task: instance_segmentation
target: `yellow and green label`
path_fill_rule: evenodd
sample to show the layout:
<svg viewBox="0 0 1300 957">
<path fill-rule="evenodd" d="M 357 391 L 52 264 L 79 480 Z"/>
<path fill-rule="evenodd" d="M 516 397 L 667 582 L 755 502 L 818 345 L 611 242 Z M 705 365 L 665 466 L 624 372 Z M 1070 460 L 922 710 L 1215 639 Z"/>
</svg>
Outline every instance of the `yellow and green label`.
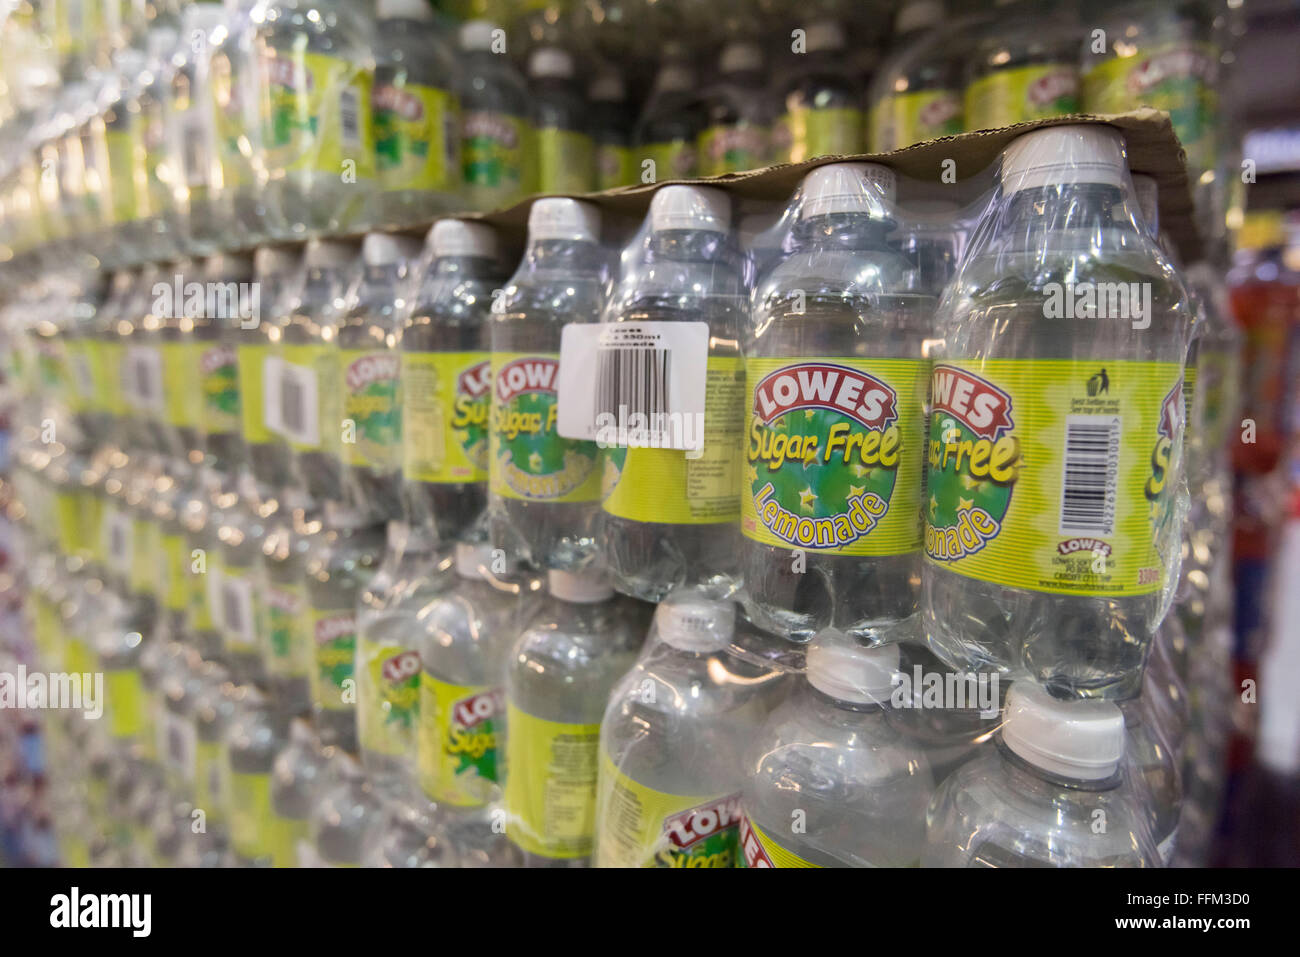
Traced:
<svg viewBox="0 0 1300 957">
<path fill-rule="evenodd" d="M 296 861 L 296 841 L 300 833 L 295 823 L 275 815 L 271 804 L 271 774 L 232 771 L 229 776 L 230 820 L 231 842 L 236 852 L 248 860 L 268 859 L 273 867 L 293 867 Z"/>
<path fill-rule="evenodd" d="M 163 387 L 164 397 L 164 414 L 167 424 L 177 428 L 198 428 L 201 422 L 204 397 L 201 390 L 202 380 L 195 377 L 201 363 L 201 344 L 191 341 L 176 342 L 170 341 L 161 345 Z"/>
<path fill-rule="evenodd" d="M 538 718 L 509 703 L 507 710 L 507 776 L 505 788 L 505 804 L 508 816 L 507 831 L 512 842 L 526 852 L 553 859 L 579 859 L 591 856 L 593 844 L 600 724 L 567 724 Z"/>
<path fill-rule="evenodd" d="M 208 823 L 224 823 L 226 819 L 229 769 L 221 740 L 206 741 L 200 738 L 195 744 L 195 805 L 206 812 Z"/>
<path fill-rule="evenodd" d="M 760 168 L 767 165 L 770 153 L 769 142 L 769 132 L 765 127 L 751 123 L 712 126 L 702 131 L 698 139 L 699 173 L 703 176 L 712 176 Z"/>
<path fill-rule="evenodd" d="M 596 839 L 595 862 L 596 867 L 731 868 L 736 866 L 739 844 L 740 794 L 689 796 L 666 793 L 645 786 L 621 773 L 608 754 L 602 754 L 602 761 L 598 818 L 600 829 Z"/>
<path fill-rule="evenodd" d="M 638 165 L 631 147 L 608 143 L 600 143 L 595 148 L 596 187 L 599 191 L 638 183 Z"/>
<path fill-rule="evenodd" d="M 154 522 L 145 518 L 135 518 L 132 522 L 132 534 L 133 544 L 128 575 L 128 587 L 134 594 L 155 595 L 157 587 L 157 571 L 161 558 L 161 528 Z"/>
<path fill-rule="evenodd" d="M 491 355 L 483 352 L 403 352 L 401 357 L 403 473 L 407 480 L 434 483 L 469 483 L 487 481 L 488 428 L 491 400 Z"/>
<path fill-rule="evenodd" d="M 87 553 L 89 549 L 88 531 L 96 527 L 87 522 L 83 513 L 83 499 L 76 491 L 59 491 L 55 497 L 55 510 L 58 534 L 57 539 L 60 551 L 68 556 Z"/>
<path fill-rule="evenodd" d="M 332 343 L 286 344 L 280 347 L 279 356 L 286 366 L 279 385 L 280 413 L 290 447 L 296 452 L 329 452 L 337 450 L 341 443 L 340 423 L 342 407 L 342 399 L 335 384 L 338 370 L 338 357 L 336 348 Z M 307 381 L 313 382 L 313 389 L 305 390 L 300 384 Z M 313 408 L 305 408 L 308 402 L 315 404 Z M 293 395 L 284 394 L 291 386 Z"/>
<path fill-rule="evenodd" d="M 245 145 L 249 140 L 245 126 L 247 107 L 241 96 L 247 87 L 241 87 L 235 75 L 228 55 L 223 50 L 210 59 L 209 84 L 215 133 L 215 146 L 222 177 L 221 186 L 226 189 L 248 186 L 253 184 L 251 156 L 245 154 Z"/>
<path fill-rule="evenodd" d="M 420 657 L 417 651 L 399 646 L 380 643 L 361 635 L 358 639 L 357 666 L 364 669 L 367 692 L 358 709 L 358 730 L 361 746 L 369 752 L 397 757 L 410 753 L 414 744 L 420 697 Z"/>
<path fill-rule="evenodd" d="M 371 100 L 372 74 L 352 61 L 298 49 L 269 51 L 263 62 L 268 104 L 263 121 L 263 142 L 266 163 L 271 170 L 318 172 L 335 177 L 348 172 L 358 180 L 374 179 L 374 157 Z"/>
<path fill-rule="evenodd" d="M 737 493 L 741 472 L 741 436 L 745 382 L 744 362 L 739 357 L 709 357 L 707 365 L 703 447 L 699 456 L 691 459 L 681 450 L 646 448 L 605 448 L 602 471 L 602 510 L 611 515 L 633 521 L 674 524 L 701 524 L 734 523 L 740 516 L 740 501 Z"/>
<path fill-rule="evenodd" d="M 921 545 L 919 508 L 924 421 L 923 399 L 929 373 L 928 363 L 906 359 L 861 359 L 831 357 L 802 359 L 778 358 L 751 359 L 747 363 L 747 420 L 741 520 L 745 537 L 768 546 L 807 549 L 838 555 L 885 556 L 918 551 Z"/>
<path fill-rule="evenodd" d="M 265 419 L 265 365 L 271 353 L 270 346 L 264 343 L 241 343 L 237 348 L 237 366 L 240 394 L 242 434 L 245 442 L 250 445 L 263 445 L 271 443 L 275 437 L 267 427 Z"/>
<path fill-rule="evenodd" d="M 101 407 L 111 415 L 120 416 L 125 414 L 126 404 L 121 385 L 122 369 L 125 348 L 119 340 L 101 341 L 95 356 L 96 361 L 93 372 L 96 383 L 96 394 Z"/>
<path fill-rule="evenodd" d="M 201 400 L 200 411 L 200 427 L 206 435 L 239 433 L 241 424 L 240 417 L 240 401 L 237 354 L 234 348 L 224 345 L 210 345 L 198 350 L 198 368 Z"/>
<path fill-rule="evenodd" d="M 688 179 L 696 176 L 699 169 L 697 143 L 684 139 L 647 144 L 632 151 L 635 166 L 633 182 L 640 183 L 645 173 L 645 160 L 652 161 L 653 177 L 645 182 L 658 182 L 673 179 Z"/>
<path fill-rule="evenodd" d="M 455 807 L 481 807 L 491 800 L 501 775 L 505 706 L 504 692 L 500 688 L 460 685 L 442 681 L 426 671 L 421 674 L 417 744 L 419 781 L 424 794 L 437 803 Z"/>
<path fill-rule="evenodd" d="M 772 153 L 774 161 L 796 163 L 821 155 L 855 154 L 862 151 L 864 137 L 862 112 L 856 109 L 847 108 L 813 109 L 801 108 L 782 115 L 774 125 L 772 133 Z"/>
<path fill-rule="evenodd" d="M 1080 107 L 1078 68 L 1071 64 L 1055 64 L 1038 64 L 998 71 L 979 77 L 966 88 L 964 99 L 964 125 L 971 130 L 999 128 L 1021 122 L 1078 112 Z"/>
<path fill-rule="evenodd" d="M 1174 520 L 1174 489 L 1183 431 L 1182 367 L 1179 363 L 1096 360 L 977 360 L 939 363 L 933 368 L 927 462 L 925 549 L 929 561 L 961 575 L 1006 586 L 1054 593 L 1116 597 L 1152 594 L 1162 587 L 1166 564 L 1157 547 Z"/>
<path fill-rule="evenodd" d="M 469 186 L 497 190 L 513 195 L 531 191 L 532 184 L 528 169 L 533 160 L 533 132 L 529 123 L 522 118 L 490 111 L 472 110 L 463 114 L 461 132 L 461 158 L 464 183 Z"/>
<path fill-rule="evenodd" d="M 591 137 L 585 133 L 549 127 L 536 129 L 537 163 L 537 191 L 544 193 L 586 193 L 595 185 L 595 148 Z"/>
<path fill-rule="evenodd" d="M 927 140 L 959 133 L 963 130 L 962 98 L 959 92 L 950 90 L 926 90 L 917 92 L 889 94 L 872 108 L 870 119 L 870 143 L 872 152 L 887 152 Z"/>
<path fill-rule="evenodd" d="M 140 130 L 136 122 L 129 118 L 110 125 L 106 132 L 105 141 L 109 166 L 110 204 L 112 221 L 119 225 L 133 222 L 141 216 L 140 196 L 144 191 L 147 181 L 144 165 L 144 148 L 139 135 Z"/>
<path fill-rule="evenodd" d="M 533 501 L 564 502 L 596 501 L 600 496 L 600 474 L 597 468 L 597 448 L 595 442 L 565 439 L 557 432 L 559 355 L 555 354 L 494 353 L 492 357 L 492 391 L 490 448 L 490 487 L 494 496 Z"/>
<path fill-rule="evenodd" d="M 164 607 L 171 611 L 184 611 L 188 600 L 189 574 L 190 557 L 184 537 L 179 534 L 162 534 L 160 540 L 160 548 L 162 559 L 159 567 L 158 582 L 159 592 L 162 596 Z"/>
<path fill-rule="evenodd" d="M 134 738 L 140 736 L 145 729 L 145 693 L 139 671 L 133 668 L 105 670 L 104 677 L 106 698 L 105 709 L 108 715 L 110 734 L 117 739 Z"/>
<path fill-rule="evenodd" d="M 349 465 L 358 467 L 397 470 L 401 452 L 401 409 L 399 403 L 400 359 L 396 352 L 382 350 L 344 349 L 339 352 L 340 369 L 338 379 L 343 389 L 343 415 L 345 422 L 352 422 L 351 440 L 342 443 L 344 461 Z"/>
<path fill-rule="evenodd" d="M 311 613 L 312 636 L 315 665 L 312 671 L 312 690 L 313 700 L 317 707 L 327 711 L 344 711 L 353 709 L 355 690 L 353 686 L 356 644 L 356 625 L 354 613 L 350 610 L 321 611 L 313 609 Z"/>
<path fill-rule="evenodd" d="M 738 866 L 744 868 L 811 868 L 820 866 L 807 861 L 785 848 L 759 827 L 746 815 L 742 814 L 740 822 L 740 847 L 741 853 L 738 859 Z"/>
<path fill-rule="evenodd" d="M 381 188 L 387 191 L 449 191 L 455 188 L 459 180 L 459 105 L 457 97 L 450 91 L 409 82 L 400 76 L 376 84 L 373 94 L 376 164 Z"/>
<path fill-rule="evenodd" d="M 1217 54 L 1211 46 L 1201 44 L 1177 42 L 1137 51 L 1132 56 L 1114 57 L 1097 63 L 1083 76 L 1083 107 L 1090 113 L 1120 113 L 1145 105 L 1168 112 L 1177 135 L 1186 152 L 1189 169 L 1198 170 L 1213 168 L 1215 161 L 1215 135 L 1218 121 L 1217 72 Z"/>
<path fill-rule="evenodd" d="M 209 598 L 208 574 L 219 574 L 219 559 L 215 550 L 206 551 L 204 571 L 195 571 L 195 561 L 191 555 L 186 555 L 184 564 L 189 594 L 188 602 L 190 627 L 192 631 L 199 632 L 215 631 L 216 627 Z"/>
<path fill-rule="evenodd" d="M 283 584 L 268 582 L 265 591 L 267 629 L 266 668 L 272 676 L 287 678 L 300 678 L 310 676 L 313 666 L 313 625 L 306 598 L 305 587 L 300 583 Z"/>
</svg>

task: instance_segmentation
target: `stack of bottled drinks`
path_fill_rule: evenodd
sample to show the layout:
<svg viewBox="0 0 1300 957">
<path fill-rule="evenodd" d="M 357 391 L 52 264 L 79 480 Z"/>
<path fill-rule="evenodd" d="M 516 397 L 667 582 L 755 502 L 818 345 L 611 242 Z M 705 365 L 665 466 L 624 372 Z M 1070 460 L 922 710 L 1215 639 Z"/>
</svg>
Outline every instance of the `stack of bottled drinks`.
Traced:
<svg viewBox="0 0 1300 957">
<path fill-rule="evenodd" d="M 483 62 L 426 62 L 438 31 L 422 3 L 378 3 L 393 53 L 371 81 L 369 29 L 345 4 L 237 4 L 231 19 L 202 26 L 205 52 L 187 88 L 242 98 L 219 182 L 168 190 L 160 221 L 107 232 L 55 215 L 65 232 L 41 236 L 5 273 L 0 310 L 8 415 L 15 426 L 8 518 L 20 531 L 30 646 L 0 646 L 1 669 L 102 680 L 102 721 L 76 709 L 44 714 L 54 827 L 68 865 L 223 866 L 1159 866 L 1204 861 L 1220 791 L 1229 698 L 1230 425 L 1235 420 L 1237 341 L 1212 261 L 1187 264 L 1160 230 L 1156 183 L 1131 171 L 1119 129 L 1094 122 L 1033 128 L 958 189 L 903 176 L 883 162 L 835 161 L 808 169 L 791 197 L 764 204 L 730 190 L 728 181 L 666 183 L 636 207 L 599 198 L 537 197 L 527 209 L 527 233 L 450 213 L 531 192 L 486 136 L 529 138 L 524 155 L 567 176 L 578 167 L 563 112 L 568 53 L 539 42 L 529 55 L 534 97 L 485 80 L 458 88 L 460 124 L 447 111 L 415 152 L 405 117 L 453 108 L 439 77 L 486 76 L 509 62 L 493 53 L 493 26 L 471 21 L 460 38 Z M 405 187 L 363 190 L 348 138 L 373 129 L 377 171 L 388 161 Z M 56 266 L 59 252 L 112 247 L 123 258 L 108 272 Z M 540 111 L 527 125 L 501 126 L 503 89 Z M 693 133 L 668 109 L 643 145 Z M 748 53 L 724 53 L 724 72 L 761 69 Z M 860 151 L 861 137 L 788 158 Z M 213 4 L 193 4 L 181 16 L 212 16 Z M 591 180 L 543 188 L 581 194 Z"/>
</svg>

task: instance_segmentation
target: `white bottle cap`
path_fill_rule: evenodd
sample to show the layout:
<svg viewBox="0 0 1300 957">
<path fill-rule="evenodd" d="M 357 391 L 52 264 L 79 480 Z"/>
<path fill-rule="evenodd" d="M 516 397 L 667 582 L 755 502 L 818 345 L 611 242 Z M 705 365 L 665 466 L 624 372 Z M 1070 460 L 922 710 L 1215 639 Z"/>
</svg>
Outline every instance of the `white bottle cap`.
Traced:
<svg viewBox="0 0 1300 957">
<path fill-rule="evenodd" d="M 527 72 L 529 77 L 536 78 L 571 78 L 574 74 L 574 65 L 572 56 L 566 51 L 552 47 L 543 47 L 534 50 L 529 57 Z"/>
<path fill-rule="evenodd" d="M 355 244 L 338 240 L 313 239 L 308 241 L 304 254 L 304 263 L 309 268 L 341 268 L 350 264 L 357 254 Z"/>
<path fill-rule="evenodd" d="M 874 648 L 862 646 L 841 633 L 833 631 L 823 631 L 816 636 L 807 651 L 805 661 L 807 681 L 815 688 L 833 699 L 861 704 L 885 704 L 892 696 L 900 661 L 898 645 L 886 645 Z"/>
<path fill-rule="evenodd" d="M 701 230 L 726 233 L 730 231 L 730 199 L 726 193 L 716 188 L 679 185 L 670 185 L 661 189 L 653 196 L 649 212 L 651 227 L 654 232 L 676 229 Z"/>
<path fill-rule="evenodd" d="M 548 571 L 548 589 L 553 596 L 567 602 L 586 604 L 596 603 L 608 600 L 614 595 L 614 591 L 600 572 L 574 573 L 553 569 Z"/>
<path fill-rule="evenodd" d="M 1004 193 L 1008 195 L 1023 190 L 1045 186 L 1086 183 L 1120 186 L 1123 182 L 1126 164 L 1124 139 L 1118 130 L 1106 126 L 1065 125 L 1040 129 L 1023 134 L 1008 145 L 1003 154 L 1000 178 Z"/>
<path fill-rule="evenodd" d="M 944 7 L 942 0 L 910 0 L 901 7 L 896 15 L 894 27 L 895 34 L 904 34 L 931 26 L 943 19 Z"/>
<path fill-rule="evenodd" d="M 607 72 L 597 77 L 591 84 L 588 91 L 588 99 L 592 102 L 609 102 L 620 103 L 626 100 L 626 86 L 621 76 L 617 73 Z"/>
<path fill-rule="evenodd" d="M 734 42 L 726 45 L 721 52 L 719 63 L 719 71 L 723 74 L 728 74 L 747 71 L 757 71 L 762 69 L 763 59 L 761 47 L 757 44 L 748 42 Z"/>
<path fill-rule="evenodd" d="M 536 200 L 530 209 L 528 228 L 530 240 L 545 240 L 556 239 L 599 242 L 601 219 L 599 208 L 590 203 L 567 198 L 550 197 Z"/>
<path fill-rule="evenodd" d="M 878 215 L 887 213 L 886 204 L 893 204 L 896 196 L 896 177 L 892 170 L 878 164 L 864 163 L 835 163 L 814 169 L 805 177 L 802 185 L 803 195 L 800 218 L 805 219 L 841 212 L 868 212 Z"/>
<path fill-rule="evenodd" d="M 1003 741 L 1015 754 L 1036 767 L 1058 776 L 1080 780 L 1102 780 L 1114 774 L 1123 755 L 1125 738 L 1123 714 L 1113 702 L 1085 700 L 1061 700 L 1053 698 L 1040 686 L 1024 681 L 1017 681 L 1008 692 L 1002 726 Z"/>
<path fill-rule="evenodd" d="M 496 232 L 486 224 L 454 219 L 443 219 L 435 223 L 428 233 L 428 247 L 435 258 L 455 256 L 476 256 L 490 258 L 497 256 L 498 250 Z"/>
<path fill-rule="evenodd" d="M 671 646 L 680 650 L 699 653 L 718 651 L 728 647 L 734 632 L 735 607 L 730 602 L 707 599 L 693 595 L 676 600 L 670 597 L 659 604 L 655 612 L 655 626 L 660 637 Z"/>
<path fill-rule="evenodd" d="M 393 235 L 388 233 L 372 232 L 363 237 L 362 254 L 363 262 L 368 266 L 381 266 L 412 261 L 418 257 L 421 251 L 421 243 L 413 237 Z"/>
<path fill-rule="evenodd" d="M 1151 175 L 1134 173 L 1131 178 L 1133 183 L 1137 203 L 1147 232 L 1153 237 L 1157 236 L 1159 232 L 1158 186 L 1155 178 Z"/>
<path fill-rule="evenodd" d="M 815 22 L 809 25 L 806 31 L 805 42 L 805 48 L 808 53 L 838 50 L 843 49 L 846 44 L 846 38 L 842 25 L 836 20 L 824 20 Z"/>
<path fill-rule="evenodd" d="M 254 269 L 259 276 L 274 275 L 280 275 L 291 272 L 298 267 L 301 261 L 300 249 L 292 246 L 264 246 L 258 248 L 254 254 Z"/>
<path fill-rule="evenodd" d="M 495 23 L 485 20 L 470 20 L 461 25 L 458 37 L 461 48 L 467 51 L 491 51 L 494 35 L 499 28 Z"/>
<path fill-rule="evenodd" d="M 481 580 L 485 578 L 487 570 L 491 569 L 494 549 L 490 543 L 477 544 L 460 542 L 455 545 L 455 570 L 461 577 L 474 580 Z"/>
<path fill-rule="evenodd" d="M 428 0 L 376 0 L 376 14 L 379 19 L 403 19 L 429 21 L 433 21 L 433 12 Z"/>
</svg>

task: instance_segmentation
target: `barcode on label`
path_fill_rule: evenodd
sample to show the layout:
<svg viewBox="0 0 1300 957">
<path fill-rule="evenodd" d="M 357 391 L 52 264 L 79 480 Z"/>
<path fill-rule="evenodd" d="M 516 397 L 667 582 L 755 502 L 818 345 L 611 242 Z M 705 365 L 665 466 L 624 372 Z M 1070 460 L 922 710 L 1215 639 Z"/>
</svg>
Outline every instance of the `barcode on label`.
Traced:
<svg viewBox="0 0 1300 957">
<path fill-rule="evenodd" d="M 125 391 L 136 408 L 151 410 L 160 409 L 163 403 L 163 394 L 161 356 L 157 350 L 149 347 L 135 347 L 129 350 L 125 358 L 125 373 L 123 377 L 123 383 Z"/>
<path fill-rule="evenodd" d="M 264 412 L 267 427 L 304 446 L 315 446 L 319 444 L 319 431 L 317 417 L 318 396 L 316 375 L 314 369 L 283 362 L 266 365 L 265 393 L 266 397 Z"/>
<path fill-rule="evenodd" d="M 225 630 L 237 644 L 250 644 L 252 636 L 250 598 L 243 582 L 228 578 L 223 582 L 222 601 L 222 619 Z"/>
<path fill-rule="evenodd" d="M 1068 415 L 1066 419 L 1064 461 L 1060 518 L 1060 531 L 1069 533 L 1112 534 L 1114 527 L 1121 434 L 1121 420 L 1114 416 Z"/>
<path fill-rule="evenodd" d="M 340 95 L 341 137 L 344 143 L 348 145 L 358 145 L 360 140 L 359 101 L 357 92 L 350 87 L 344 89 Z"/>
<path fill-rule="evenodd" d="M 598 351 L 595 381 L 596 415 L 610 415 L 616 420 L 638 414 L 643 415 L 648 426 L 654 426 L 656 415 L 661 416 L 669 412 L 669 388 L 672 354 L 670 350 L 657 348 L 613 348 Z"/>
</svg>

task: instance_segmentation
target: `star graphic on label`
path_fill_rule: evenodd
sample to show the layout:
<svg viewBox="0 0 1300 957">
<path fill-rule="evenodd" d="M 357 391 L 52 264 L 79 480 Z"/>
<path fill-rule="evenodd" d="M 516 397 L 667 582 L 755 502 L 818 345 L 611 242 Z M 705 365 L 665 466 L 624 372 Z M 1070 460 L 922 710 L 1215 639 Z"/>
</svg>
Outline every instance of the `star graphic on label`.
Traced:
<svg viewBox="0 0 1300 957">
<path fill-rule="evenodd" d="M 468 433 L 463 430 L 457 430 L 452 434 L 457 442 L 463 444 L 468 440 Z"/>
<path fill-rule="evenodd" d="M 966 510 L 972 509 L 974 505 L 973 499 L 961 498 L 959 495 L 958 502 L 958 509 L 961 510 L 965 509 Z"/>
<path fill-rule="evenodd" d="M 851 467 L 855 477 L 861 478 L 868 473 L 869 469 L 861 464 L 860 463 L 856 463 Z"/>
<path fill-rule="evenodd" d="M 815 414 L 817 410 L 811 408 L 805 410 L 805 417 L 806 421 L 811 421 Z"/>
<path fill-rule="evenodd" d="M 855 497 L 863 495 L 865 492 L 865 486 L 859 486 L 849 485 L 849 497 Z"/>
<path fill-rule="evenodd" d="M 1163 503 L 1156 501 L 1152 501 L 1150 508 L 1150 517 L 1153 522 L 1161 522 L 1164 510 Z"/>
<path fill-rule="evenodd" d="M 812 511 L 813 503 L 817 500 L 818 496 L 813 492 L 810 486 L 805 488 L 800 494 L 800 500 L 801 508 L 808 511 Z"/>
<path fill-rule="evenodd" d="M 758 475 L 757 469 L 753 464 L 747 465 L 747 474 L 748 478 L 751 483 L 757 481 Z"/>
<path fill-rule="evenodd" d="M 532 471 L 537 472 L 542 468 L 543 460 L 539 452 L 535 451 L 529 456 L 529 466 Z"/>
<path fill-rule="evenodd" d="M 932 494 L 929 504 L 930 512 L 932 516 L 936 513 L 938 505 L 939 504 L 936 497 Z"/>
<path fill-rule="evenodd" d="M 980 483 L 980 481 L 969 475 L 963 474 L 960 477 L 960 482 L 965 489 L 970 490 L 975 489 Z"/>
</svg>

